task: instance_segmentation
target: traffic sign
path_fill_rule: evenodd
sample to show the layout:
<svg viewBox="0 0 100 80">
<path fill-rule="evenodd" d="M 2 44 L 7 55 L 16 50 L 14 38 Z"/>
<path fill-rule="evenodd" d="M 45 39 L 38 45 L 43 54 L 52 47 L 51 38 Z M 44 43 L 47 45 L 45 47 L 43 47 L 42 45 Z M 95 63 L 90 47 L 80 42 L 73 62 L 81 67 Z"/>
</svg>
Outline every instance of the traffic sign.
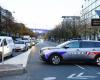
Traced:
<svg viewBox="0 0 100 80">
<path fill-rule="evenodd" d="M 93 18 L 95 19 L 91 19 L 91 25 L 94 26 L 100 26 L 100 18 Z"/>
<path fill-rule="evenodd" d="M 100 10 L 95 10 L 95 11 L 100 18 Z"/>
</svg>

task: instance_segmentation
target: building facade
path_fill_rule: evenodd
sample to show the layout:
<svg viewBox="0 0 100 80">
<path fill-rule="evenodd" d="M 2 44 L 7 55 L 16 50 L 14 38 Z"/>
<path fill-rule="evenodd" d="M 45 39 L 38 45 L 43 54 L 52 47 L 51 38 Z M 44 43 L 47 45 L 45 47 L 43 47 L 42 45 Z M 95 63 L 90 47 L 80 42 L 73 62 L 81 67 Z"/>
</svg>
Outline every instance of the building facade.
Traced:
<svg viewBox="0 0 100 80">
<path fill-rule="evenodd" d="M 69 28 L 70 27 L 75 27 L 79 26 L 80 20 L 80 16 L 62 16 L 63 20 L 62 22 L 62 26 L 66 27 L 66 25 L 70 24 Z M 68 27 L 68 26 L 67 25 L 67 27 Z"/>
<path fill-rule="evenodd" d="M 85 34 L 82 36 L 86 38 L 84 39 L 99 39 L 99 35 L 100 31 L 99 28 L 100 26 L 91 26 L 91 19 L 95 18 L 99 18 L 100 16 L 100 15 L 98 15 L 96 11 L 98 10 L 99 12 L 100 8 L 100 0 L 84 0 L 83 3 L 81 13 L 81 24 L 85 29 Z"/>
</svg>

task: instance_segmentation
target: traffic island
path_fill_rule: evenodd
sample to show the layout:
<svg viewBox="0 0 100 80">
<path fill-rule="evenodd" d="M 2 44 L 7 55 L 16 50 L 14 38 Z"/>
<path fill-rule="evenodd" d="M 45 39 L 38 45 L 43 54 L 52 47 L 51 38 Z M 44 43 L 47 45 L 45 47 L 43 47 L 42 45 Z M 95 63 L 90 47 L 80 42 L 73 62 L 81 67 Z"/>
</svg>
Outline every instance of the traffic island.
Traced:
<svg viewBox="0 0 100 80">
<path fill-rule="evenodd" d="M 21 54 L 17 56 L 7 60 L 1 63 L 0 64 L 0 77 L 6 76 L 17 75 L 18 75 L 22 74 L 26 72 L 26 68 L 28 59 L 31 49 L 29 50 L 28 51 Z"/>
<path fill-rule="evenodd" d="M 26 72 L 25 67 L 24 69 L 22 65 L 16 65 L 4 64 L 0 64 L 0 77 L 6 76 L 17 75 L 18 75 L 22 74 Z"/>
</svg>

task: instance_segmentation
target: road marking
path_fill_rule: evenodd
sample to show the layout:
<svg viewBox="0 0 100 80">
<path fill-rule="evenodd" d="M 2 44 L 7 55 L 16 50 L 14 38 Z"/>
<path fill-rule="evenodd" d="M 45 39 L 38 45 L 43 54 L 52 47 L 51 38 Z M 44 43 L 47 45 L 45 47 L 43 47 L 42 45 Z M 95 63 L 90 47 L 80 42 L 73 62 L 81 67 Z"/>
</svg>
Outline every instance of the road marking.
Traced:
<svg viewBox="0 0 100 80">
<path fill-rule="evenodd" d="M 55 80 L 57 78 L 55 77 L 47 77 L 42 80 Z"/>
<path fill-rule="evenodd" d="M 71 75 L 66 78 L 71 78 L 77 74 L 71 74 Z"/>
<path fill-rule="evenodd" d="M 83 70 L 85 69 L 85 68 L 79 65 L 75 65 L 78 67 Z"/>
<path fill-rule="evenodd" d="M 83 76 L 84 74 L 84 72 L 80 73 L 78 75 L 76 74 L 72 74 L 67 77 L 69 79 L 87 79 L 92 78 L 96 78 L 96 76 Z"/>
<path fill-rule="evenodd" d="M 100 75 L 100 72 L 96 73 Z"/>
</svg>

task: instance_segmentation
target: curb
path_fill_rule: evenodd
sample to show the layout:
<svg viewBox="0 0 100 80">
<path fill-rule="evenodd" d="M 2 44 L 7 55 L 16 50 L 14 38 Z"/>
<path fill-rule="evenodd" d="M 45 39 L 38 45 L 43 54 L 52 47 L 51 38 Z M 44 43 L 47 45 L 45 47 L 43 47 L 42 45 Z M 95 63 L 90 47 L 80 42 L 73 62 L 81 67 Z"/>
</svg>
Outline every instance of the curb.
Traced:
<svg viewBox="0 0 100 80">
<path fill-rule="evenodd" d="M 20 65 L 14 65 L 10 64 L 12 65 L 8 64 L 3 64 L 1 65 L 0 66 L 0 77 L 6 76 L 19 75 L 20 75 L 26 72 L 26 69 Z"/>
<path fill-rule="evenodd" d="M 0 63 L 0 77 L 10 76 L 19 75 L 23 74 L 27 72 L 26 69 L 28 59 L 31 49 L 26 52 L 19 55 L 8 60 L 3 62 L 4 63 Z M 24 60 L 20 60 L 23 58 L 24 56 Z"/>
</svg>

